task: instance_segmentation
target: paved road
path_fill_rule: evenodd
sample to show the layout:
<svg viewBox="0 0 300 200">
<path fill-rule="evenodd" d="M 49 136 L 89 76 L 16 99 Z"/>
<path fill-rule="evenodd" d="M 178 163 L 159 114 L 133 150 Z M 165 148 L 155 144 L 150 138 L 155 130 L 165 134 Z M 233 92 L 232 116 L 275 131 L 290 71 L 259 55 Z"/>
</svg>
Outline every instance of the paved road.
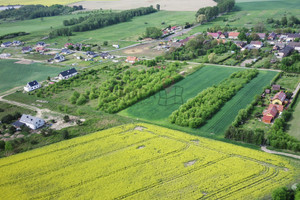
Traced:
<svg viewBox="0 0 300 200">
<path fill-rule="evenodd" d="M 300 159 L 300 156 L 298 155 L 297 155 L 286 153 L 274 151 L 267 149 L 266 146 L 262 146 L 261 149 L 262 151 L 273 154 L 282 155 L 290 157 L 297 159 Z"/>
</svg>

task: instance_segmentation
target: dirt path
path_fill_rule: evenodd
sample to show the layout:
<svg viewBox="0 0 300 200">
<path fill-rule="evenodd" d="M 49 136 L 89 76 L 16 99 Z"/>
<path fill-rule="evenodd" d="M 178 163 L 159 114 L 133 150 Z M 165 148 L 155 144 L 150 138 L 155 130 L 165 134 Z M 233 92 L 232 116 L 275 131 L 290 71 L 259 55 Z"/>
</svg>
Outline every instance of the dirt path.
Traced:
<svg viewBox="0 0 300 200">
<path fill-rule="evenodd" d="M 36 116 L 37 117 L 42 118 L 47 120 L 48 121 L 53 120 L 57 121 L 51 127 L 52 129 L 59 130 L 63 128 L 64 128 L 76 125 L 75 121 L 79 119 L 78 117 L 69 115 L 70 119 L 73 122 L 67 122 L 69 123 L 64 122 L 63 118 L 65 114 L 64 114 L 44 108 L 43 109 L 30 105 L 10 100 L 3 99 L 3 97 L 7 96 L 14 93 L 15 92 L 21 88 L 22 87 L 17 87 L 15 88 L 14 88 L 1 94 L 0 99 L 2 102 L 14 105 L 31 110 L 35 111 L 37 113 Z M 80 119 L 82 121 L 85 121 L 85 119 Z"/>
<path fill-rule="evenodd" d="M 274 151 L 267 149 L 266 146 L 262 146 L 261 149 L 262 151 L 273 154 L 282 155 L 290 157 L 297 159 L 300 159 L 300 156 L 298 155 L 297 155 L 286 153 Z"/>
<path fill-rule="evenodd" d="M 294 91 L 292 97 L 293 100 L 294 98 L 298 92 L 300 88 L 300 82 Z"/>
</svg>

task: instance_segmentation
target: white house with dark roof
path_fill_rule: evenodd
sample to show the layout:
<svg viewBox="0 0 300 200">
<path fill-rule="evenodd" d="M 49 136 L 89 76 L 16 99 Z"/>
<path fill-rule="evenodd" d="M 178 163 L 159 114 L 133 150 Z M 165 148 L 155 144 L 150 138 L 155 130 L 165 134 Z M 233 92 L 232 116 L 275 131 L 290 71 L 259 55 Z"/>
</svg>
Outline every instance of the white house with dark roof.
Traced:
<svg viewBox="0 0 300 200">
<path fill-rule="evenodd" d="M 32 48 L 29 46 L 25 47 L 22 48 L 22 53 L 28 53 L 32 51 Z"/>
<path fill-rule="evenodd" d="M 27 84 L 24 88 L 24 90 L 28 92 L 32 91 L 41 87 L 41 85 L 35 80 L 36 81 L 28 82 Z"/>
<path fill-rule="evenodd" d="M 58 76 L 60 80 L 67 79 L 68 79 L 78 74 L 77 70 L 75 68 L 71 68 L 71 69 L 61 72 Z"/>
<path fill-rule="evenodd" d="M 23 114 L 20 120 L 19 121 L 19 122 L 24 124 L 30 128 L 34 130 L 39 128 L 43 126 L 44 126 L 45 122 L 43 119 L 28 115 L 24 114 Z"/>
<path fill-rule="evenodd" d="M 56 54 L 54 58 L 55 62 L 61 62 L 65 61 L 65 57 L 63 55 L 57 54 Z"/>
</svg>

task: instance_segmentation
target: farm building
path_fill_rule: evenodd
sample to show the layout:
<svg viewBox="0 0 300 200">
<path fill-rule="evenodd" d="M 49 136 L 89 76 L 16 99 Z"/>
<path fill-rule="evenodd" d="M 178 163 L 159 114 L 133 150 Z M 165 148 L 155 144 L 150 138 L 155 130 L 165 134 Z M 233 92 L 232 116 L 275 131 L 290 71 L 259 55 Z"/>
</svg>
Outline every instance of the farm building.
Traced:
<svg viewBox="0 0 300 200">
<path fill-rule="evenodd" d="M 28 82 L 27 84 L 24 88 L 25 91 L 29 92 L 37 89 L 41 87 L 41 85 L 35 80 L 36 81 Z"/>
<path fill-rule="evenodd" d="M 44 126 L 45 122 L 44 120 L 39 118 L 24 114 L 23 114 L 20 120 L 19 121 L 19 122 L 24 124 L 30 128 L 34 130 L 39 128 L 43 126 Z"/>
<path fill-rule="evenodd" d="M 128 56 L 126 60 L 127 63 L 129 63 L 133 64 L 139 60 L 137 57 L 129 56 Z"/>
<path fill-rule="evenodd" d="M 281 92 L 276 93 L 274 97 L 272 99 L 272 104 L 274 104 L 283 105 L 285 101 L 286 97 L 286 95 L 283 91 L 279 91 Z"/>
<path fill-rule="evenodd" d="M 59 74 L 59 78 L 60 80 L 67 79 L 68 79 L 78 74 L 77 70 L 75 68 L 71 68 L 71 69 L 64 71 Z"/>
</svg>

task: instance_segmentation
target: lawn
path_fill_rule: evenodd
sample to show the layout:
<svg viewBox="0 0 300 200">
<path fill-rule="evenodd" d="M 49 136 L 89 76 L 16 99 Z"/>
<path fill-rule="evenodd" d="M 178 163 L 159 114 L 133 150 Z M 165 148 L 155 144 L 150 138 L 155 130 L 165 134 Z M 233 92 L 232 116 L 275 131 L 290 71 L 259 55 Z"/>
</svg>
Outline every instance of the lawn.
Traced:
<svg viewBox="0 0 300 200">
<path fill-rule="evenodd" d="M 22 114 L 25 113 L 23 114 L 28 114 L 35 115 L 35 112 L 31 110 L 13 105 L 2 102 L 0 102 L 0 110 L 4 110 L 1 112 L 0 113 L 0 119 L 4 116 L 9 114 L 13 115 L 17 112 L 18 112 Z"/>
<path fill-rule="evenodd" d="M 35 80 L 40 81 L 44 80 L 49 76 L 55 76 L 60 72 L 65 70 L 65 68 L 58 67 L 54 67 L 39 63 L 35 63 L 27 65 L 23 64 L 19 64 L 15 63 L 17 61 L 15 60 L 0 60 L 0 93 L 18 86 L 26 85 L 26 83 Z"/>
<path fill-rule="evenodd" d="M 198 199 L 202 198 L 217 199 L 223 199 L 227 198 L 234 199 L 260 199 L 264 198 L 269 199 L 271 191 L 278 187 L 292 183 L 299 175 L 297 170 L 298 162 L 274 155 L 234 145 L 190 135 L 185 133 L 143 123 L 125 125 L 66 141 L 58 143 L 17 155 L 0 159 L 0 177 L 2 181 L 0 187 L 2 197 L 7 200 L 14 199 L 121 199 Z"/>
<path fill-rule="evenodd" d="M 255 95 L 260 94 L 265 86 L 269 84 L 277 72 L 265 71 L 259 71 L 259 75 L 251 81 L 243 88 L 214 115 L 204 126 L 199 129 L 193 129 L 186 127 L 181 127 L 169 122 L 168 118 L 172 112 L 178 109 L 181 104 L 185 102 L 190 98 L 194 97 L 203 90 L 215 84 L 217 84 L 234 72 L 241 69 L 235 68 L 229 68 L 213 66 L 203 68 L 179 82 L 175 84 L 168 95 L 173 96 L 175 92 L 175 86 L 182 87 L 183 89 L 182 102 L 180 97 L 175 98 L 178 104 L 176 104 L 170 99 L 166 106 L 163 98 L 165 94 L 163 91 L 140 102 L 119 113 L 121 115 L 157 124 L 198 135 L 220 139 L 222 139 L 225 130 L 232 122 L 240 109 L 245 108 L 253 99 Z"/>
<path fill-rule="evenodd" d="M 79 43 L 92 43 L 101 45 L 103 49 L 107 48 L 102 45 L 104 41 L 108 41 L 109 45 L 115 44 L 119 44 L 121 48 L 138 42 L 138 38 L 144 34 L 147 27 L 154 27 L 164 28 L 170 25 L 184 25 L 187 21 L 191 23 L 195 21 L 195 17 L 194 12 L 162 11 L 143 16 L 135 17 L 130 21 L 114 25 L 91 31 L 74 33 L 74 35 L 69 37 L 60 37 L 44 40 L 48 43 L 55 47 L 61 48 L 66 42 Z M 0 25 L 0 29 L 4 30 L 2 34 L 23 31 L 30 32 L 30 35 L 19 37 L 20 40 L 25 41 L 30 44 L 34 44 L 43 37 L 48 35 L 51 30 L 57 28 L 62 27 L 62 21 L 66 19 L 77 18 L 80 16 L 84 16 L 84 14 L 77 14 L 75 15 L 70 15 L 50 17 L 43 18 L 43 21 L 37 19 L 11 23 L 4 23 Z M 25 26 L 27 30 L 23 30 Z M 53 44 L 57 42 L 57 46 Z"/>
<path fill-rule="evenodd" d="M 300 130 L 299 132 L 300 128 L 300 98 L 298 94 L 297 102 L 294 108 L 294 110 L 291 121 L 288 122 L 288 134 L 289 134 L 295 137 L 299 140 L 300 140 Z"/>
<path fill-rule="evenodd" d="M 284 73 L 280 79 L 275 83 L 278 84 L 283 88 L 286 90 L 288 90 L 292 92 L 296 89 L 297 86 L 300 82 L 299 74 L 288 73 Z"/>
</svg>

